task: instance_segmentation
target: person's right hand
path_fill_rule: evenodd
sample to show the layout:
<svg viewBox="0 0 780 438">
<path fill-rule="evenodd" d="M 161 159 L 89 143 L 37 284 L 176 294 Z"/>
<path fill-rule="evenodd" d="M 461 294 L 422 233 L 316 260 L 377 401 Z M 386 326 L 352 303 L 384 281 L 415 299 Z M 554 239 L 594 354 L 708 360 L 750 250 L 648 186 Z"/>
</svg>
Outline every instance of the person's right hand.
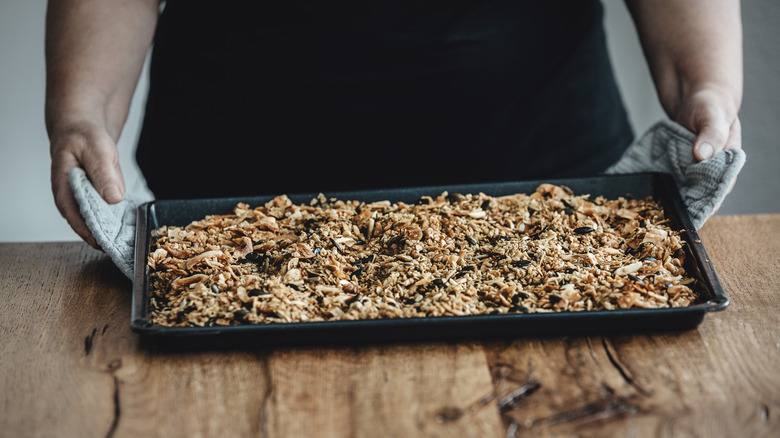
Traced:
<svg viewBox="0 0 780 438">
<path fill-rule="evenodd" d="M 116 144 L 126 120 L 136 85 L 143 69 L 145 59 L 153 39 L 160 9 L 160 0 L 138 0 L 119 2 L 108 2 L 96 0 L 49 0 L 47 4 L 45 49 L 46 69 L 46 93 L 45 112 L 46 126 L 50 141 L 52 190 L 57 208 L 76 233 L 93 247 L 98 246 L 81 216 L 68 182 L 68 172 L 77 167 L 83 168 L 94 187 L 106 202 L 113 205 L 124 199 L 125 189 L 119 164 Z"/>
<path fill-rule="evenodd" d="M 118 151 L 115 143 L 105 127 L 89 121 L 79 121 L 57 127 L 49 133 L 51 160 L 51 182 L 55 203 L 60 213 L 79 236 L 96 249 L 100 249 L 82 217 L 68 182 L 68 173 L 75 167 L 83 168 L 91 181 L 104 200 L 110 204 L 116 204 L 124 199 L 125 188 L 118 157 Z"/>
</svg>

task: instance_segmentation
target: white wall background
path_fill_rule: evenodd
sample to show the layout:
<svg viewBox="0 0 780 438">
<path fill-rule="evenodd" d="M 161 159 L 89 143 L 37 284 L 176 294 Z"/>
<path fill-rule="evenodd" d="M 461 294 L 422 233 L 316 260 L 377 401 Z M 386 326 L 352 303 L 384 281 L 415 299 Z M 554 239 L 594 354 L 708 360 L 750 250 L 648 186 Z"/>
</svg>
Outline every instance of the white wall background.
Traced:
<svg viewBox="0 0 780 438">
<path fill-rule="evenodd" d="M 17 241 L 53 241 L 78 239 L 58 213 L 54 205 L 50 189 L 48 143 L 43 118 L 45 76 L 44 59 L 44 26 L 46 2 L 42 0 L 3 0 L 0 4 L 0 242 Z M 743 3 L 743 17 L 745 37 L 745 97 L 741 115 L 744 133 L 743 144 L 748 156 L 748 161 L 733 192 L 722 207 L 718 214 L 734 214 L 780 212 L 780 177 L 777 172 L 780 165 L 780 110 L 780 55 L 780 2 L 773 0 L 748 0 Z M 607 8 L 606 24 L 612 58 L 635 131 L 640 133 L 663 116 L 630 18 L 622 2 L 618 0 L 604 0 Z M 128 192 L 143 196 L 149 196 L 133 158 L 147 82 L 145 73 L 139 84 L 126 126 L 119 141 L 120 159 Z"/>
</svg>

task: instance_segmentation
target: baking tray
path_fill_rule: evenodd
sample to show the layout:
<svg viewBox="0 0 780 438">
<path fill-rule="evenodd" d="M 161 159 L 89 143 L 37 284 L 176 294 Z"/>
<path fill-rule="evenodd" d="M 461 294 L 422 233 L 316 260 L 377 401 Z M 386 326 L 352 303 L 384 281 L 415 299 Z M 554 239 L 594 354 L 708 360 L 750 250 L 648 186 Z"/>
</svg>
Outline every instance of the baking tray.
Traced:
<svg viewBox="0 0 780 438">
<path fill-rule="evenodd" d="M 182 226 L 211 214 L 230 214 L 238 202 L 244 202 L 254 207 L 271 199 L 276 195 L 236 198 L 154 201 L 141 205 L 138 210 L 131 328 L 147 342 L 166 348 L 201 349 L 293 345 L 356 344 L 387 342 L 434 341 L 453 341 L 550 335 L 569 335 L 688 330 L 698 326 L 708 312 L 726 309 L 729 302 L 687 213 L 675 182 L 670 175 L 658 173 L 612 175 L 587 178 L 423 187 L 324 193 L 327 197 L 368 202 L 386 200 L 411 203 L 425 195 L 436 196 L 445 191 L 452 193 L 484 193 L 494 196 L 533 192 L 541 182 L 568 186 L 576 195 L 590 194 L 592 198 L 600 195 L 610 198 L 629 195 L 638 198 L 652 196 L 662 203 L 672 228 L 683 231 L 686 254 L 686 272 L 698 280 L 694 289 L 700 296 L 699 303 L 683 308 L 582 311 L 544 313 L 487 315 L 265 324 L 222 327 L 167 327 L 150 324 L 146 319 L 149 300 L 147 257 L 151 243 L 151 231 L 163 225 Z M 308 203 L 317 193 L 288 195 L 294 203 Z"/>
</svg>

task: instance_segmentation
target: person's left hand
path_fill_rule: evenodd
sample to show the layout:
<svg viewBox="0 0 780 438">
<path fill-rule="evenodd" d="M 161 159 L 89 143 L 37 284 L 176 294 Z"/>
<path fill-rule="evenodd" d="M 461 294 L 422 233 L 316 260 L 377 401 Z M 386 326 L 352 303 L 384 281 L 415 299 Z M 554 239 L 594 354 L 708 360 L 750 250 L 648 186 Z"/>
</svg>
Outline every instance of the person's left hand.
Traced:
<svg viewBox="0 0 780 438">
<path fill-rule="evenodd" d="M 735 102 L 729 98 L 730 94 L 713 87 L 702 89 L 688 95 L 682 102 L 675 118 L 676 121 L 697 135 L 693 148 L 693 154 L 696 160 L 701 161 L 707 160 L 723 150 L 733 148 L 742 149 L 741 125 L 738 115 L 738 108 Z M 736 177 L 730 184 L 727 194 L 731 192 L 736 182 Z M 719 210 L 722 201 L 715 206 L 715 211 Z"/>
<path fill-rule="evenodd" d="M 697 161 L 702 161 L 710 158 L 724 149 L 742 148 L 741 127 L 735 102 L 729 98 L 729 94 L 721 91 L 716 88 L 706 88 L 690 94 L 684 98 L 674 119 L 680 124 L 697 135 L 693 149 L 693 154 Z"/>
</svg>

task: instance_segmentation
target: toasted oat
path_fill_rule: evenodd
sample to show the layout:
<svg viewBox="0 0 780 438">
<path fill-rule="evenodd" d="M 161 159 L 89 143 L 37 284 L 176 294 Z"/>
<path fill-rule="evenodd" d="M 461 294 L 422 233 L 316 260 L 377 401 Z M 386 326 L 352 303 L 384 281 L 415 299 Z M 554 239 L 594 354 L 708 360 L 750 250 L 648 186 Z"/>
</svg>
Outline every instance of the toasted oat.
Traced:
<svg viewBox="0 0 780 438">
<path fill-rule="evenodd" d="M 149 256 L 151 301 L 150 322 L 166 326 L 200 326 L 290 322 L 613 309 L 674 307 L 691 305 L 697 298 L 688 285 L 695 281 L 683 272 L 684 253 L 679 233 L 668 228 L 661 206 L 651 199 L 638 200 L 577 197 L 566 187 L 543 184 L 533 193 L 494 197 L 483 194 L 447 194 L 421 198 L 416 204 L 330 200 L 321 195 L 308 205 L 294 205 L 284 194 L 255 209 L 241 202 L 230 215 L 208 216 L 185 227 L 163 227 L 154 231 L 154 242 Z"/>
</svg>

